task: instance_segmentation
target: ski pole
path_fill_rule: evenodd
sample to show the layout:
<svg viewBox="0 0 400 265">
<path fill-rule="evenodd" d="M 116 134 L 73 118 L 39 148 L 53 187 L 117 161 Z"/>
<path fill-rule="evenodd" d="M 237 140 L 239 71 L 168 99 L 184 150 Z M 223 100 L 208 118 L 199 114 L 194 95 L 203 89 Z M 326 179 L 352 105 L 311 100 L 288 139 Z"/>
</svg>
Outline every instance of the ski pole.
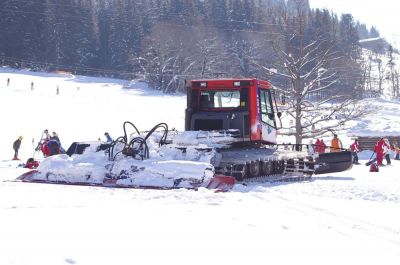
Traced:
<svg viewBox="0 0 400 265">
<path fill-rule="evenodd" d="M 375 152 L 376 151 L 374 151 L 371 156 L 369 160 L 366 164 L 366 166 L 370 166 L 368 165 L 372 164 L 372 157 L 374 156 Z"/>
<path fill-rule="evenodd" d="M 35 155 L 36 149 L 34 143 L 34 138 L 32 138 L 32 144 L 33 152 L 33 156 L 32 157 L 36 156 Z"/>
</svg>

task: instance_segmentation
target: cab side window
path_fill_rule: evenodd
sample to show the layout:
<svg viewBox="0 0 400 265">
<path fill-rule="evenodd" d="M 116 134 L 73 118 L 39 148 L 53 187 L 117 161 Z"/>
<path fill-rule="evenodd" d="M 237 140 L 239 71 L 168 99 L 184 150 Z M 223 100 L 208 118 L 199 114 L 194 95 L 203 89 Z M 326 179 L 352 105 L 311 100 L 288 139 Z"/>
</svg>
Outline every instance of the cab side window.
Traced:
<svg viewBox="0 0 400 265">
<path fill-rule="evenodd" d="M 260 110 L 261 118 L 262 122 L 267 124 L 272 127 L 276 127 L 273 109 L 272 106 L 272 102 L 270 92 L 269 90 L 265 90 L 261 89 L 259 90 Z"/>
</svg>

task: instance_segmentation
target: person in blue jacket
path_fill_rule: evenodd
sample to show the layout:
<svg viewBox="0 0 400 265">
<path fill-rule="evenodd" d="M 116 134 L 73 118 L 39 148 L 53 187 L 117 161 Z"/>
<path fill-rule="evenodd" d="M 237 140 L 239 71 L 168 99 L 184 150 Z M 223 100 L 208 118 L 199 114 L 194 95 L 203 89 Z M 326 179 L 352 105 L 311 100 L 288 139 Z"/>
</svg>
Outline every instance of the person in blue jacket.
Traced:
<svg viewBox="0 0 400 265">
<path fill-rule="evenodd" d="M 113 142 L 113 140 L 109 134 L 110 133 L 106 132 L 104 134 L 106 138 L 106 142 L 109 143 Z"/>
<path fill-rule="evenodd" d="M 55 155 L 60 154 L 60 144 L 57 140 L 53 138 L 52 140 L 52 138 L 48 141 L 47 145 L 49 149 L 50 153 L 50 157 L 51 156 Z"/>
</svg>

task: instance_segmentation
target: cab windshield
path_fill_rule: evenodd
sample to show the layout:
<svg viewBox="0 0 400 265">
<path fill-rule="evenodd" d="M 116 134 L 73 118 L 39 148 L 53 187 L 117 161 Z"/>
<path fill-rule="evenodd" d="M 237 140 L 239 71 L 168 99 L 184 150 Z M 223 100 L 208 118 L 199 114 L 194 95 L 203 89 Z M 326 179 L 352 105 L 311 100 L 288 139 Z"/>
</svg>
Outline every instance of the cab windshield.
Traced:
<svg viewBox="0 0 400 265">
<path fill-rule="evenodd" d="M 213 90 L 211 91 L 201 91 L 200 96 L 200 109 L 204 110 L 207 109 L 216 109 L 231 108 L 229 109 L 236 108 L 242 108 L 246 107 L 247 103 L 247 97 L 246 100 L 240 90 Z"/>
</svg>

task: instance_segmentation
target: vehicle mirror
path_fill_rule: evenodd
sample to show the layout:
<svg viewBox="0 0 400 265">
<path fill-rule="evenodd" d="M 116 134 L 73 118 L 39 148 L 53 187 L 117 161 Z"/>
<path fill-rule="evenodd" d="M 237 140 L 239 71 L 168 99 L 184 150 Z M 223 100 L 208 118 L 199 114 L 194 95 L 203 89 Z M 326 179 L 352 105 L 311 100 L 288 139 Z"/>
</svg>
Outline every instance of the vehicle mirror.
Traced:
<svg viewBox="0 0 400 265">
<path fill-rule="evenodd" d="M 274 113 L 268 113 L 268 117 L 270 120 L 274 120 Z"/>
</svg>

